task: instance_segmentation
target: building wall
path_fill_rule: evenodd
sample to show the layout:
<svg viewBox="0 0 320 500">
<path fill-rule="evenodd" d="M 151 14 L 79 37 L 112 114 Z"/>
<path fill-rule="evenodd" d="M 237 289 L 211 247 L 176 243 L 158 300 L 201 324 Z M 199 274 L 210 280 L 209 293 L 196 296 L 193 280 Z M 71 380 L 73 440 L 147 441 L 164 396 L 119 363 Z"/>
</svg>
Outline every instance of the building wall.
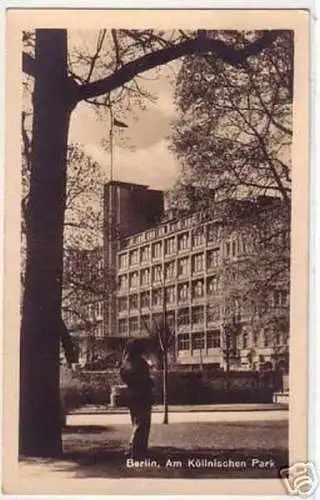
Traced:
<svg viewBox="0 0 320 500">
<path fill-rule="evenodd" d="M 230 231 L 217 220 L 207 221 L 203 219 L 201 214 L 194 214 L 183 219 L 170 221 L 131 236 L 121 241 L 121 247 L 117 254 L 117 301 L 114 317 L 117 317 L 116 331 L 119 336 L 129 337 L 136 336 L 148 336 L 150 331 L 163 315 L 164 297 L 167 318 L 175 337 L 174 348 L 176 361 L 181 364 L 208 364 L 226 369 L 226 350 L 224 328 L 226 317 L 226 304 L 223 289 L 224 284 L 223 269 L 234 265 L 239 266 L 248 256 L 248 246 L 244 236 Z M 263 330 L 257 335 L 251 331 L 249 321 L 250 311 L 241 311 L 241 334 L 235 339 L 238 356 L 229 363 L 229 369 L 240 369 L 258 368 L 272 360 L 274 348 L 265 336 Z M 282 311 L 288 307 L 288 290 L 284 290 L 283 303 L 276 306 Z M 285 350 L 288 340 L 286 334 L 281 334 L 278 341 Z"/>
<path fill-rule="evenodd" d="M 126 237 L 130 235 L 147 229 L 157 224 L 162 216 L 164 207 L 163 192 L 150 189 L 146 186 L 115 181 L 105 184 L 104 197 L 104 251 L 105 273 L 105 293 L 104 316 L 105 328 L 107 336 L 112 336 L 117 334 L 116 310 L 117 308 L 116 300 L 117 280 L 117 253 L 120 247 L 120 242 Z"/>
</svg>

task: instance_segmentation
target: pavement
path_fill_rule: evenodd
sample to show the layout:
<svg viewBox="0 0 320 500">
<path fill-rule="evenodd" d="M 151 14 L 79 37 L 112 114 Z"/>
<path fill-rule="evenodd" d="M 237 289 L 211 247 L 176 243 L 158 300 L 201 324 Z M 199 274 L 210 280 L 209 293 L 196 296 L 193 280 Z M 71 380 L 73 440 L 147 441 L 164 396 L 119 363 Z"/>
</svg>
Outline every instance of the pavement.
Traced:
<svg viewBox="0 0 320 500">
<path fill-rule="evenodd" d="M 194 411 L 190 412 L 182 411 L 169 411 L 169 423 L 175 423 L 206 422 L 243 422 L 266 421 L 273 421 L 288 420 L 288 409 L 277 409 L 276 411 L 251 409 L 250 411 L 228 411 L 224 410 L 220 411 Z M 66 422 L 67 426 L 105 426 L 123 424 L 131 424 L 130 417 L 128 410 L 118 413 L 107 412 L 101 413 L 76 413 L 67 415 Z M 163 424 L 163 411 L 153 411 L 152 416 L 152 424 Z"/>
<path fill-rule="evenodd" d="M 218 404 L 196 405 L 169 405 L 169 413 L 182 413 L 227 412 L 276 411 L 283 411 L 288 410 L 289 404 L 283 403 L 243 404 L 232 404 Z M 87 405 L 75 410 L 68 411 L 69 415 L 78 415 L 107 414 L 127 414 L 129 410 L 125 407 L 112 407 L 109 405 Z M 163 405 L 153 405 L 153 413 L 163 413 Z"/>
</svg>

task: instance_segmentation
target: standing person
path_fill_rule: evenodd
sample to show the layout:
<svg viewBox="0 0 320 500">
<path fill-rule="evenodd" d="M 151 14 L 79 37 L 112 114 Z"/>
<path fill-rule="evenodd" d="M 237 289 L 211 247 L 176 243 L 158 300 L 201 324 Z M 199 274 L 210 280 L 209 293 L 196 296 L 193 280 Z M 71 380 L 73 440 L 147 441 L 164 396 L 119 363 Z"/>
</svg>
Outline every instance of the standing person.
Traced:
<svg viewBox="0 0 320 500">
<path fill-rule="evenodd" d="M 144 458 L 147 453 L 151 419 L 152 399 L 152 392 L 153 382 L 151 378 L 148 363 L 143 357 L 144 349 L 143 340 L 135 339 L 128 342 L 123 362 L 120 371 L 121 378 L 128 388 L 128 405 L 130 412 L 132 427 L 132 433 L 129 444 L 132 458 Z"/>
</svg>

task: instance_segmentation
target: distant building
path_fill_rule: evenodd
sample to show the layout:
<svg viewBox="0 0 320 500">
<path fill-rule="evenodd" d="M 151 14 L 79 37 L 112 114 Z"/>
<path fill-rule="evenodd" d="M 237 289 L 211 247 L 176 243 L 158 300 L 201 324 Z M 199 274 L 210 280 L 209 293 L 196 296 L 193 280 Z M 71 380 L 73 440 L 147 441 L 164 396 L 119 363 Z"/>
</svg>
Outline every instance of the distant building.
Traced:
<svg viewBox="0 0 320 500">
<path fill-rule="evenodd" d="M 69 331 L 77 346 L 79 355 L 79 363 L 84 365 L 104 356 L 105 350 L 105 331 L 103 319 L 103 284 L 104 280 L 103 263 L 103 252 L 101 247 L 93 250 L 69 249 L 65 252 L 64 261 L 64 280 L 62 306 L 62 316 Z"/>
<path fill-rule="evenodd" d="M 221 221 L 219 214 L 208 216 L 200 212 L 191 214 L 183 218 L 163 217 L 164 209 L 163 193 L 140 185 L 112 182 L 105 186 L 105 231 L 104 238 L 105 284 L 104 322 L 106 338 L 147 337 L 153 324 L 161 319 L 165 307 L 168 324 L 174 335 L 173 357 L 176 363 L 190 366 L 209 365 L 218 369 L 264 369 L 287 364 L 289 326 L 287 320 L 289 308 L 289 280 L 285 280 L 275 288 L 266 289 L 265 295 L 268 312 L 265 316 L 270 321 L 266 327 L 253 328 L 256 311 L 251 306 L 246 307 L 226 296 L 226 291 L 237 268 L 247 261 L 252 250 L 250 243 L 250 227 L 245 231 L 236 231 Z M 260 203 L 265 203 L 266 209 L 282 201 L 264 197 Z M 274 318 L 284 318 L 280 327 L 270 327 Z"/>
</svg>

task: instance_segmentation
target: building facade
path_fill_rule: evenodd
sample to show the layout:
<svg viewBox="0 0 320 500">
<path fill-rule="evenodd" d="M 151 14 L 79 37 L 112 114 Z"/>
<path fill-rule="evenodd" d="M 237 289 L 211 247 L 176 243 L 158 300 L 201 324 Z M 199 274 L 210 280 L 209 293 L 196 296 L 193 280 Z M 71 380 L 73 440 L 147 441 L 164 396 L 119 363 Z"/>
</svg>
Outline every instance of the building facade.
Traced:
<svg viewBox="0 0 320 500">
<path fill-rule="evenodd" d="M 78 360 L 81 365 L 86 365 L 104 357 L 106 348 L 105 343 L 105 339 L 104 316 L 103 312 L 104 300 L 103 288 L 104 280 L 104 274 L 103 253 L 102 248 L 98 247 L 92 250 L 87 250 L 70 248 L 65 252 L 64 261 L 64 281 L 62 303 L 62 317 L 69 332 L 73 339 L 78 351 Z"/>
<path fill-rule="evenodd" d="M 148 337 L 152 329 L 165 316 L 168 326 L 174 337 L 172 349 L 175 363 L 192 366 L 207 365 L 219 369 L 260 369 L 287 362 L 289 326 L 286 320 L 289 309 L 289 298 L 288 281 L 265 291 L 268 310 L 264 313 L 265 325 L 256 321 L 257 311 L 253 304 L 244 304 L 237 300 L 231 282 L 241 267 L 245 270 L 245 266 L 253 250 L 250 240 L 250 231 L 236 230 L 225 225 L 219 217 L 209 217 L 201 213 L 195 213 L 179 219 L 170 218 L 161 223 L 151 225 L 153 220 L 157 221 L 163 209 L 163 198 L 157 210 L 148 210 L 147 204 L 142 203 L 143 209 L 140 214 L 147 210 L 149 217 L 148 221 L 140 218 L 138 224 L 129 205 L 130 221 L 126 237 L 123 230 L 118 240 L 109 241 L 110 227 L 105 236 L 107 264 L 112 263 L 114 285 L 110 294 L 106 314 L 107 335 L 114 337 Z M 118 197 L 113 221 L 120 227 L 119 212 L 125 219 L 121 202 Z M 155 208 L 161 196 L 157 191 L 155 196 L 150 197 Z M 110 197 L 106 197 L 105 202 L 110 204 Z M 275 323 L 279 318 L 283 318 L 282 322 Z M 282 325 L 274 328 L 273 324 Z"/>
</svg>

